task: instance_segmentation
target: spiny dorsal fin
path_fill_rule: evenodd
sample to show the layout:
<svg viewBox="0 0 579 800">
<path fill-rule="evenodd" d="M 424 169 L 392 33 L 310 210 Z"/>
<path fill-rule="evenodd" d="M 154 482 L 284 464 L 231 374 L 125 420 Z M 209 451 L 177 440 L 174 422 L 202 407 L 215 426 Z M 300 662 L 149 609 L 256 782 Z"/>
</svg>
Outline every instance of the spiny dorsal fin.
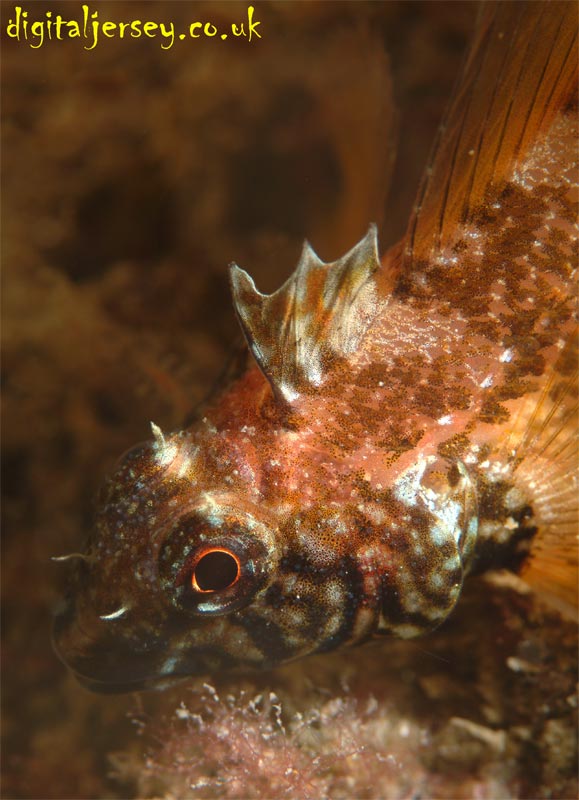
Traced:
<svg viewBox="0 0 579 800">
<path fill-rule="evenodd" d="M 569 2 L 504 2 L 488 3 L 483 6 L 476 35 L 459 84 L 456 88 L 437 141 L 431 162 L 421 185 L 407 235 L 407 265 L 429 259 L 453 244 L 461 225 L 467 222 L 472 211 L 483 202 L 488 188 L 499 186 L 510 178 L 514 169 L 564 105 L 575 96 L 577 81 L 577 5 Z"/>
<path fill-rule="evenodd" d="M 289 403 L 305 391 L 321 385 L 333 356 L 346 357 L 355 352 L 376 312 L 377 298 L 373 275 L 379 266 L 376 225 L 371 225 L 367 234 L 357 245 L 338 261 L 326 264 L 319 259 L 309 244 L 305 242 L 299 262 L 294 272 L 282 287 L 269 296 L 260 293 L 249 275 L 235 264 L 230 266 L 230 276 L 235 309 L 251 351 L 279 399 Z"/>
</svg>

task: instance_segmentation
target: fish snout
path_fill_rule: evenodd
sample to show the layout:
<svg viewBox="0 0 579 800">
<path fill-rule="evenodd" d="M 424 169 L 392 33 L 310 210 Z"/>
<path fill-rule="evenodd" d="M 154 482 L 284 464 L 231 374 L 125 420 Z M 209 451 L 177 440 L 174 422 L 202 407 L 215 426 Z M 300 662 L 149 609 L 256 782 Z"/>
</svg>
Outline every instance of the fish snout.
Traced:
<svg viewBox="0 0 579 800">
<path fill-rule="evenodd" d="M 93 691 L 104 693 L 124 692 L 143 688 L 155 671 L 151 643 L 141 643 L 121 634 L 115 623 L 114 615 L 102 616 L 84 611 L 70 601 L 56 614 L 53 625 L 52 640 L 54 649 L 59 658 L 75 675 L 81 685 Z"/>
</svg>

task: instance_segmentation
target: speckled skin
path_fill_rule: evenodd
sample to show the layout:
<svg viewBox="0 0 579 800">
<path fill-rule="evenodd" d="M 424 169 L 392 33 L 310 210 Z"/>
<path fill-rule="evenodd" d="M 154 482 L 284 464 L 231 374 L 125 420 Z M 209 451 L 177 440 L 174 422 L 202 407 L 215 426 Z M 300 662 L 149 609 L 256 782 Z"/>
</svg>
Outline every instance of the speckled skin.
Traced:
<svg viewBox="0 0 579 800">
<path fill-rule="evenodd" d="M 549 125 L 504 170 L 503 179 L 488 182 L 483 200 L 469 202 L 468 216 L 447 235 L 441 223 L 437 245 L 425 241 L 419 209 L 405 242 L 378 261 L 374 229 L 342 260 L 326 266 L 306 247 L 295 275 L 271 298 L 259 294 L 244 271 L 233 268 L 232 284 L 237 313 L 257 362 L 222 395 L 192 429 L 165 436 L 156 428 L 154 438 L 126 455 L 104 489 L 99 515 L 85 555 L 76 561 L 68 607 L 55 624 L 57 650 L 87 686 L 102 691 L 138 688 L 225 668 L 262 668 L 388 633 L 409 638 L 437 627 L 453 609 L 467 573 L 499 566 L 519 568 L 535 537 L 565 525 L 573 491 L 571 429 L 576 425 L 570 375 L 576 367 L 572 351 L 576 321 L 575 283 L 577 165 L 569 161 L 577 137 L 575 118 L 560 102 Z M 198 566 L 210 551 L 223 554 L 207 579 Z M 426 207 L 433 190 L 428 184 L 422 198 Z"/>
</svg>

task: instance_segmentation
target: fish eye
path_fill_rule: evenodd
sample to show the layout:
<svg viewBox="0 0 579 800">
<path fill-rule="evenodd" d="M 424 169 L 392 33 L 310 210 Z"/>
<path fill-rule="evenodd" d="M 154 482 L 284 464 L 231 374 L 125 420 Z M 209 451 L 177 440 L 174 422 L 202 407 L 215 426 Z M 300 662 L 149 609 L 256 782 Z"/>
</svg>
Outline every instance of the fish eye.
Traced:
<svg viewBox="0 0 579 800">
<path fill-rule="evenodd" d="M 240 559 L 231 551 L 219 548 L 212 548 L 201 553 L 197 558 L 194 563 L 191 575 L 191 586 L 195 592 L 204 593 L 212 593 L 222 591 L 231 587 L 240 579 L 241 571 Z"/>
<path fill-rule="evenodd" d="M 158 571 L 160 586 L 170 604 L 183 613 L 210 616 L 230 613 L 248 605 L 267 582 L 272 571 L 273 539 L 270 530 L 253 516 L 228 506 L 216 510 L 214 505 L 207 514 L 203 508 L 193 510 L 172 521 L 165 532 L 158 556 Z"/>
</svg>

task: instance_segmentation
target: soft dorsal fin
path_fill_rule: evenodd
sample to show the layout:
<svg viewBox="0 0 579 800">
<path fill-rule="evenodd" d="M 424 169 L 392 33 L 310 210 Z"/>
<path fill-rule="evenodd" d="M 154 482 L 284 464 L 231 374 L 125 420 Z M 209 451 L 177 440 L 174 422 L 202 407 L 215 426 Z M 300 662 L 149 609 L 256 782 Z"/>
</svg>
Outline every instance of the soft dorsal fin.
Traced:
<svg viewBox="0 0 579 800">
<path fill-rule="evenodd" d="M 376 313 L 377 295 L 373 276 L 379 266 L 376 225 L 371 225 L 365 237 L 340 260 L 327 264 L 320 260 L 306 241 L 299 262 L 294 272 L 282 287 L 270 295 L 260 293 L 249 275 L 234 263 L 229 269 L 235 309 L 250 348 L 257 362 L 269 381 L 277 398 L 289 404 L 302 393 L 321 385 L 334 357 L 347 357 L 355 351 Z"/>
<path fill-rule="evenodd" d="M 510 178 L 514 169 L 564 105 L 573 97 L 577 79 L 577 5 L 570 2 L 539 2 L 527 3 L 505 0 L 499 3 L 489 2 L 483 6 L 475 38 L 460 80 L 440 130 L 431 161 L 420 188 L 407 236 L 406 262 L 408 267 L 419 261 L 427 261 L 453 244 L 462 223 L 467 222 L 473 210 L 483 202 L 490 187 L 499 187 Z"/>
</svg>

